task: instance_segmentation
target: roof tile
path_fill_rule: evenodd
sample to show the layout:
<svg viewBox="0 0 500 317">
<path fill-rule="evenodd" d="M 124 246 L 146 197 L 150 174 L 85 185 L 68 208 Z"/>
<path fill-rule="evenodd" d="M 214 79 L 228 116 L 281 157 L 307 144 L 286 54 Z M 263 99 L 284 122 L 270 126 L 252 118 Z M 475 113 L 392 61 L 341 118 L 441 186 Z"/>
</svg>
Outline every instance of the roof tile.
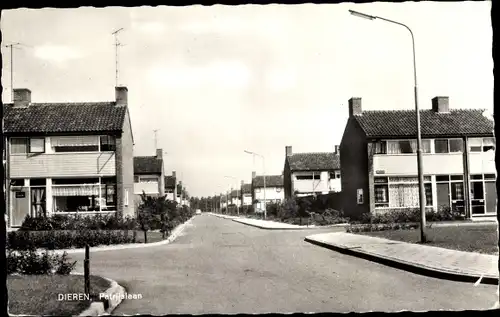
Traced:
<svg viewBox="0 0 500 317">
<path fill-rule="evenodd" d="M 295 153 L 287 157 L 287 158 L 291 171 L 310 171 L 329 170 L 340 169 L 340 162 L 339 155 L 334 153 L 327 153 Z"/>
<path fill-rule="evenodd" d="M 266 183 L 266 187 L 283 187 L 284 183 L 283 175 L 266 175 L 265 178 Z M 264 177 L 262 176 L 257 176 L 253 179 L 252 183 L 252 187 L 263 187 L 264 185 Z"/>
</svg>

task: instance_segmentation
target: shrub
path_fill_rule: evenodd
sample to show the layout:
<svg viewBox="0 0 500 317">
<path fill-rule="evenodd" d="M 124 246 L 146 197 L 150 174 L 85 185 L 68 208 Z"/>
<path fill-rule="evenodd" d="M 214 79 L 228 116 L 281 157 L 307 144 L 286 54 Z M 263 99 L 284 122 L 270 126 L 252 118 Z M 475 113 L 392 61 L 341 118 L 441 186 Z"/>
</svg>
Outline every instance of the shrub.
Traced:
<svg viewBox="0 0 500 317">
<path fill-rule="evenodd" d="M 59 274 L 66 275 L 70 274 L 76 264 L 76 261 L 72 262 L 68 260 L 66 251 L 63 255 L 50 254 L 46 251 L 40 254 L 33 250 L 25 251 L 15 251 L 9 250 L 7 254 L 7 273 L 10 274 L 16 273 L 29 275 L 50 274 Z"/>
<path fill-rule="evenodd" d="M 132 218 L 120 218 L 113 214 L 106 214 L 104 215 L 98 214 L 96 215 L 56 215 L 49 217 L 32 217 L 28 215 L 23 222 L 20 231 L 34 231 L 57 230 L 82 230 L 86 229 L 93 230 L 134 230 L 137 226 L 136 220 Z"/>
<path fill-rule="evenodd" d="M 371 223 L 373 224 L 368 224 L 352 225 L 345 228 L 346 232 L 350 233 L 371 232 L 377 231 L 394 230 L 413 230 L 419 228 L 419 225 L 414 223 L 401 223 L 383 224 L 379 224 Z"/>
<path fill-rule="evenodd" d="M 399 208 L 397 209 L 388 209 L 387 211 L 375 214 L 371 213 L 363 214 L 360 223 L 386 224 L 397 223 L 416 223 L 420 222 L 420 208 Z M 427 208 L 426 213 L 426 221 L 441 221 L 464 220 L 466 216 L 459 212 L 451 210 L 449 207 L 441 207 L 436 211 L 431 208 Z"/>
<path fill-rule="evenodd" d="M 134 242 L 134 237 L 129 235 L 127 231 L 95 230 L 69 231 L 65 230 L 51 230 L 47 231 L 34 231 L 30 232 L 24 231 L 17 231 L 9 232 L 6 243 L 7 249 L 12 250 L 27 251 L 31 251 L 42 248 L 50 250 L 76 248 L 82 248 L 87 244 L 92 247 L 102 245 L 125 244 Z"/>
</svg>

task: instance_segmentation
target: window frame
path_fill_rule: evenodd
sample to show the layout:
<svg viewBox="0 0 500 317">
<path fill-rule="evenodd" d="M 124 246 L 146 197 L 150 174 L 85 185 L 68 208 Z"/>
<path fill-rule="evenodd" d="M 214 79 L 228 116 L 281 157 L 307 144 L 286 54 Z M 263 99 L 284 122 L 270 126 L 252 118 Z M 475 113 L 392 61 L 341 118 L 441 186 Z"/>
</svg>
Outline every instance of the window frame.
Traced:
<svg viewBox="0 0 500 317">
<path fill-rule="evenodd" d="M 11 137 L 9 141 L 9 154 L 12 155 L 24 155 L 29 153 L 29 138 L 23 137 Z M 16 153 L 12 152 L 13 147 L 11 142 L 16 140 L 23 140 L 24 142 L 24 152 L 18 152 Z"/>
<path fill-rule="evenodd" d="M 387 192 L 387 201 L 381 202 L 383 201 L 377 202 L 375 193 L 374 193 L 375 209 L 392 208 L 407 208 L 403 206 L 397 207 L 391 207 L 390 204 L 391 200 L 390 193 L 390 186 L 393 185 L 409 184 L 418 185 L 418 181 L 411 181 L 405 182 L 391 181 L 391 177 L 383 176 L 375 176 L 374 179 L 374 191 L 376 187 L 382 187 L 386 188 Z M 433 192 L 434 186 L 430 175 L 424 175 L 424 192 L 426 199 L 426 208 L 432 207 L 434 201 Z M 396 176 L 392 176 L 392 177 L 405 178 L 416 178 L 414 177 L 402 176 L 400 177 Z M 430 200 L 431 204 L 428 204 L 428 195 L 426 194 L 430 194 Z M 429 190 L 426 189 L 430 186 Z M 408 208 L 413 208 L 412 206 Z"/>
<path fill-rule="evenodd" d="M 27 152 L 31 154 L 41 154 L 46 152 L 45 137 L 31 137 L 27 143 Z M 42 150 L 40 151 L 33 151 L 32 146 L 32 142 L 35 140 L 41 140 L 42 142 Z"/>
</svg>

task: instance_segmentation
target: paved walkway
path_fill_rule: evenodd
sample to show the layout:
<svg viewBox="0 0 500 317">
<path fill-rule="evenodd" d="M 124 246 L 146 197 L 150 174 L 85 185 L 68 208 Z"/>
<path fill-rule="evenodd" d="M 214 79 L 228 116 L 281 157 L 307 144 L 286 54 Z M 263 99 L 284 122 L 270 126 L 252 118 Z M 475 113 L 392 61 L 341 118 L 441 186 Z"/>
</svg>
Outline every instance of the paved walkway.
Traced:
<svg viewBox="0 0 500 317">
<path fill-rule="evenodd" d="M 389 265 L 404 268 L 408 270 L 443 278 L 467 281 L 477 281 L 482 278 L 482 283 L 497 284 L 499 276 L 498 265 L 498 256 L 471 252 L 458 251 L 431 246 L 401 242 L 380 238 L 341 232 L 311 235 L 306 237 L 305 241 L 342 252 L 347 253 Z"/>
</svg>

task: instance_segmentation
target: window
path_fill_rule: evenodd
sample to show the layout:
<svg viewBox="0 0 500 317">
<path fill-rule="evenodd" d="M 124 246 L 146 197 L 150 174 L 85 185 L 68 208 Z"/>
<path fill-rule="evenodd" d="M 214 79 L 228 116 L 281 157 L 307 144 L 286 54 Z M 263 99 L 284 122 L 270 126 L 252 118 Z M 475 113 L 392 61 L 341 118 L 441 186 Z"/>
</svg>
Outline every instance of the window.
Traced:
<svg viewBox="0 0 500 317">
<path fill-rule="evenodd" d="M 374 142 L 374 154 L 387 154 L 387 145 L 386 141 L 376 141 L 378 142 Z"/>
<path fill-rule="evenodd" d="M 51 137 L 51 143 L 54 152 L 97 152 L 99 149 L 99 138 L 96 136 L 62 136 L 58 137 Z"/>
<path fill-rule="evenodd" d="M 387 141 L 387 154 L 412 154 L 417 152 L 417 140 L 411 139 L 407 140 L 395 140 Z M 422 153 L 430 153 L 431 148 L 430 145 L 431 144 L 429 139 L 424 139 L 426 140 L 422 140 Z"/>
<path fill-rule="evenodd" d="M 139 176 L 134 176 L 134 182 L 137 183 L 139 182 Z"/>
<path fill-rule="evenodd" d="M 463 140 L 458 138 L 454 138 L 456 139 L 436 139 L 435 142 L 435 153 L 456 153 L 463 152 Z"/>
<path fill-rule="evenodd" d="M 449 148 L 448 146 L 449 144 L 447 139 L 436 139 L 435 142 L 435 153 L 449 153 Z"/>
<path fill-rule="evenodd" d="M 364 200 L 363 193 L 363 189 L 357 189 L 357 204 L 361 205 L 361 203 L 362 205 Z"/>
<path fill-rule="evenodd" d="M 45 138 L 30 138 L 29 152 L 32 153 L 44 153 L 45 151 Z"/>
<path fill-rule="evenodd" d="M 28 139 L 26 138 L 12 138 L 11 141 L 11 154 L 25 154 L 27 153 L 28 145 Z"/>
<path fill-rule="evenodd" d="M 158 182 L 158 178 L 153 176 L 139 176 L 139 182 L 144 183 L 149 183 Z"/>
<path fill-rule="evenodd" d="M 103 151 L 116 151 L 116 138 L 113 136 L 100 136 L 100 150 Z"/>
<path fill-rule="evenodd" d="M 419 194 L 418 177 L 376 177 L 374 180 L 374 185 L 375 207 L 416 207 L 420 205 L 419 200 Z M 424 185 L 426 201 L 426 206 L 432 206 L 433 201 L 432 194 L 432 186 L 430 176 L 424 176 Z"/>
<path fill-rule="evenodd" d="M 10 181 L 10 185 L 13 186 L 17 186 L 21 187 L 25 185 L 25 180 L 23 179 L 11 179 Z"/>
<path fill-rule="evenodd" d="M 44 178 L 32 178 L 34 179 L 30 179 L 30 186 L 45 186 L 46 184 L 46 179 Z"/>
<path fill-rule="evenodd" d="M 483 138 L 470 138 L 468 142 L 468 144 L 470 152 L 486 152 L 491 150 L 495 150 L 495 138 L 491 137 L 487 137 Z"/>
</svg>

